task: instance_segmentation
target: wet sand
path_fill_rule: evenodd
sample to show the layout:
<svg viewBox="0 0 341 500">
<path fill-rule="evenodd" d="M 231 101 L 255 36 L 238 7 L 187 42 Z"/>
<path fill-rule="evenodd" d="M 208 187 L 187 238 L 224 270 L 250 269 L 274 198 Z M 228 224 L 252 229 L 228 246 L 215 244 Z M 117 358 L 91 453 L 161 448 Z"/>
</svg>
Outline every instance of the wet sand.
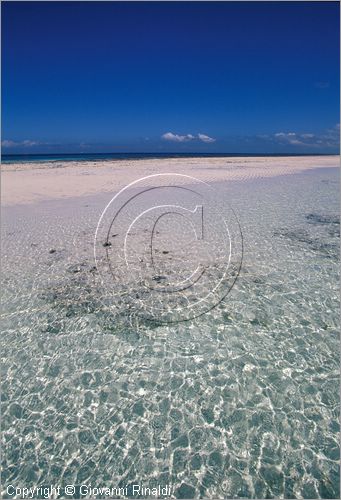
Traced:
<svg viewBox="0 0 341 500">
<path fill-rule="evenodd" d="M 76 197 L 116 191 L 138 178 L 149 175 L 168 172 L 186 174 L 207 182 L 215 182 L 240 180 L 244 181 L 254 178 L 264 178 L 298 173 L 316 168 L 333 167 L 339 166 L 339 156 L 307 156 L 305 157 L 268 157 L 204 158 L 129 160 L 78 162 L 51 162 L 6 164 L 2 165 L 2 205 L 11 205 L 31 203 L 45 200 Z"/>
</svg>

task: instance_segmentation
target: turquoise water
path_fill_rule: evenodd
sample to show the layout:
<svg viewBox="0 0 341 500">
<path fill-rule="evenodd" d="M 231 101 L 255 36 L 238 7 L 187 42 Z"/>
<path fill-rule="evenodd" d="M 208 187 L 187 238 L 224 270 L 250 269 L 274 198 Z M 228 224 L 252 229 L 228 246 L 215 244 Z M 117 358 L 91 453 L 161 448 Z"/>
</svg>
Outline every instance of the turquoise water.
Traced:
<svg viewBox="0 0 341 500">
<path fill-rule="evenodd" d="M 93 258 L 93 239 L 98 219 L 111 196 L 106 195 L 4 208 L 3 219 L 2 447 L 4 499 L 7 486 L 76 485 L 74 498 L 80 497 L 81 485 L 124 487 L 131 496 L 135 483 L 149 487 L 170 485 L 173 498 L 339 498 L 339 170 L 323 168 L 301 174 L 218 185 L 222 202 L 228 201 L 238 216 L 244 239 L 244 257 L 240 275 L 227 299 L 199 319 L 174 325 L 158 325 L 121 311 L 119 315 L 104 306 Z"/>
</svg>

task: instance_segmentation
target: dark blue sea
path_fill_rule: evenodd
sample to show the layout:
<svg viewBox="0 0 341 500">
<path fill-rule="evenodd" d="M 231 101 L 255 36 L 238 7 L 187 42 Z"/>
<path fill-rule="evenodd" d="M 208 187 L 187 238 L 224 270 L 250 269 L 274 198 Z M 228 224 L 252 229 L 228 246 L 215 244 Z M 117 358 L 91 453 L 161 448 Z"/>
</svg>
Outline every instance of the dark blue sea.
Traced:
<svg viewBox="0 0 341 500">
<path fill-rule="evenodd" d="M 257 154 L 243 153 L 161 153 L 155 152 L 153 153 L 81 153 L 61 154 L 57 153 L 53 154 L 2 154 L 1 159 L 2 163 L 17 163 L 38 162 L 71 161 L 98 161 L 131 160 L 165 158 L 172 158 L 221 157 L 256 157 L 269 156 L 273 157 L 280 156 L 315 156 L 306 154 L 302 155 L 286 154 L 267 154 L 261 153 Z"/>
</svg>

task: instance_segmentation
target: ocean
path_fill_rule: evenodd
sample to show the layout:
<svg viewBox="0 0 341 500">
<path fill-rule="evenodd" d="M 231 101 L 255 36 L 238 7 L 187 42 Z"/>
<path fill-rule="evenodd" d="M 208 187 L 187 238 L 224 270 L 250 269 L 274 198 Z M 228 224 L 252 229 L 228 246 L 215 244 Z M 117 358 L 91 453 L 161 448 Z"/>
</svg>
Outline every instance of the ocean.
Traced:
<svg viewBox="0 0 341 500">
<path fill-rule="evenodd" d="M 99 161 L 130 160 L 149 159 L 176 158 L 200 158 L 204 157 L 208 158 L 217 157 L 262 157 L 266 156 L 270 157 L 301 156 L 315 156 L 311 154 L 274 154 L 226 153 L 158 153 L 96 153 L 48 154 L 2 154 L 1 159 L 2 163 L 11 164 L 9 163 L 46 162 L 50 162 L 61 161 L 65 162 L 80 161 Z"/>
</svg>

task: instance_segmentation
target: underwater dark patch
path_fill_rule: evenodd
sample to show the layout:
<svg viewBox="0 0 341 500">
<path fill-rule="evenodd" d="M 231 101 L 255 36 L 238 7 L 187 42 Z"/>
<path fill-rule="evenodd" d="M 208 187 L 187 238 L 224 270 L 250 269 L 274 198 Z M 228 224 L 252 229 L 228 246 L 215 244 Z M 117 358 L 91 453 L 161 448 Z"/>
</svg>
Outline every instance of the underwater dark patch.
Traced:
<svg viewBox="0 0 341 500">
<path fill-rule="evenodd" d="M 305 216 L 305 217 L 309 224 L 335 224 L 339 225 L 340 223 L 340 217 L 337 215 L 327 215 L 321 214 L 311 213 Z"/>
<path fill-rule="evenodd" d="M 291 243 L 299 245 L 305 247 L 311 251 L 319 253 L 322 256 L 327 258 L 338 259 L 339 253 L 339 248 L 338 244 L 329 242 L 324 239 L 311 237 L 308 231 L 300 229 L 293 230 L 285 228 L 280 229 L 276 230 L 272 233 L 276 237 L 280 237 L 285 238 L 291 241 Z"/>
</svg>

